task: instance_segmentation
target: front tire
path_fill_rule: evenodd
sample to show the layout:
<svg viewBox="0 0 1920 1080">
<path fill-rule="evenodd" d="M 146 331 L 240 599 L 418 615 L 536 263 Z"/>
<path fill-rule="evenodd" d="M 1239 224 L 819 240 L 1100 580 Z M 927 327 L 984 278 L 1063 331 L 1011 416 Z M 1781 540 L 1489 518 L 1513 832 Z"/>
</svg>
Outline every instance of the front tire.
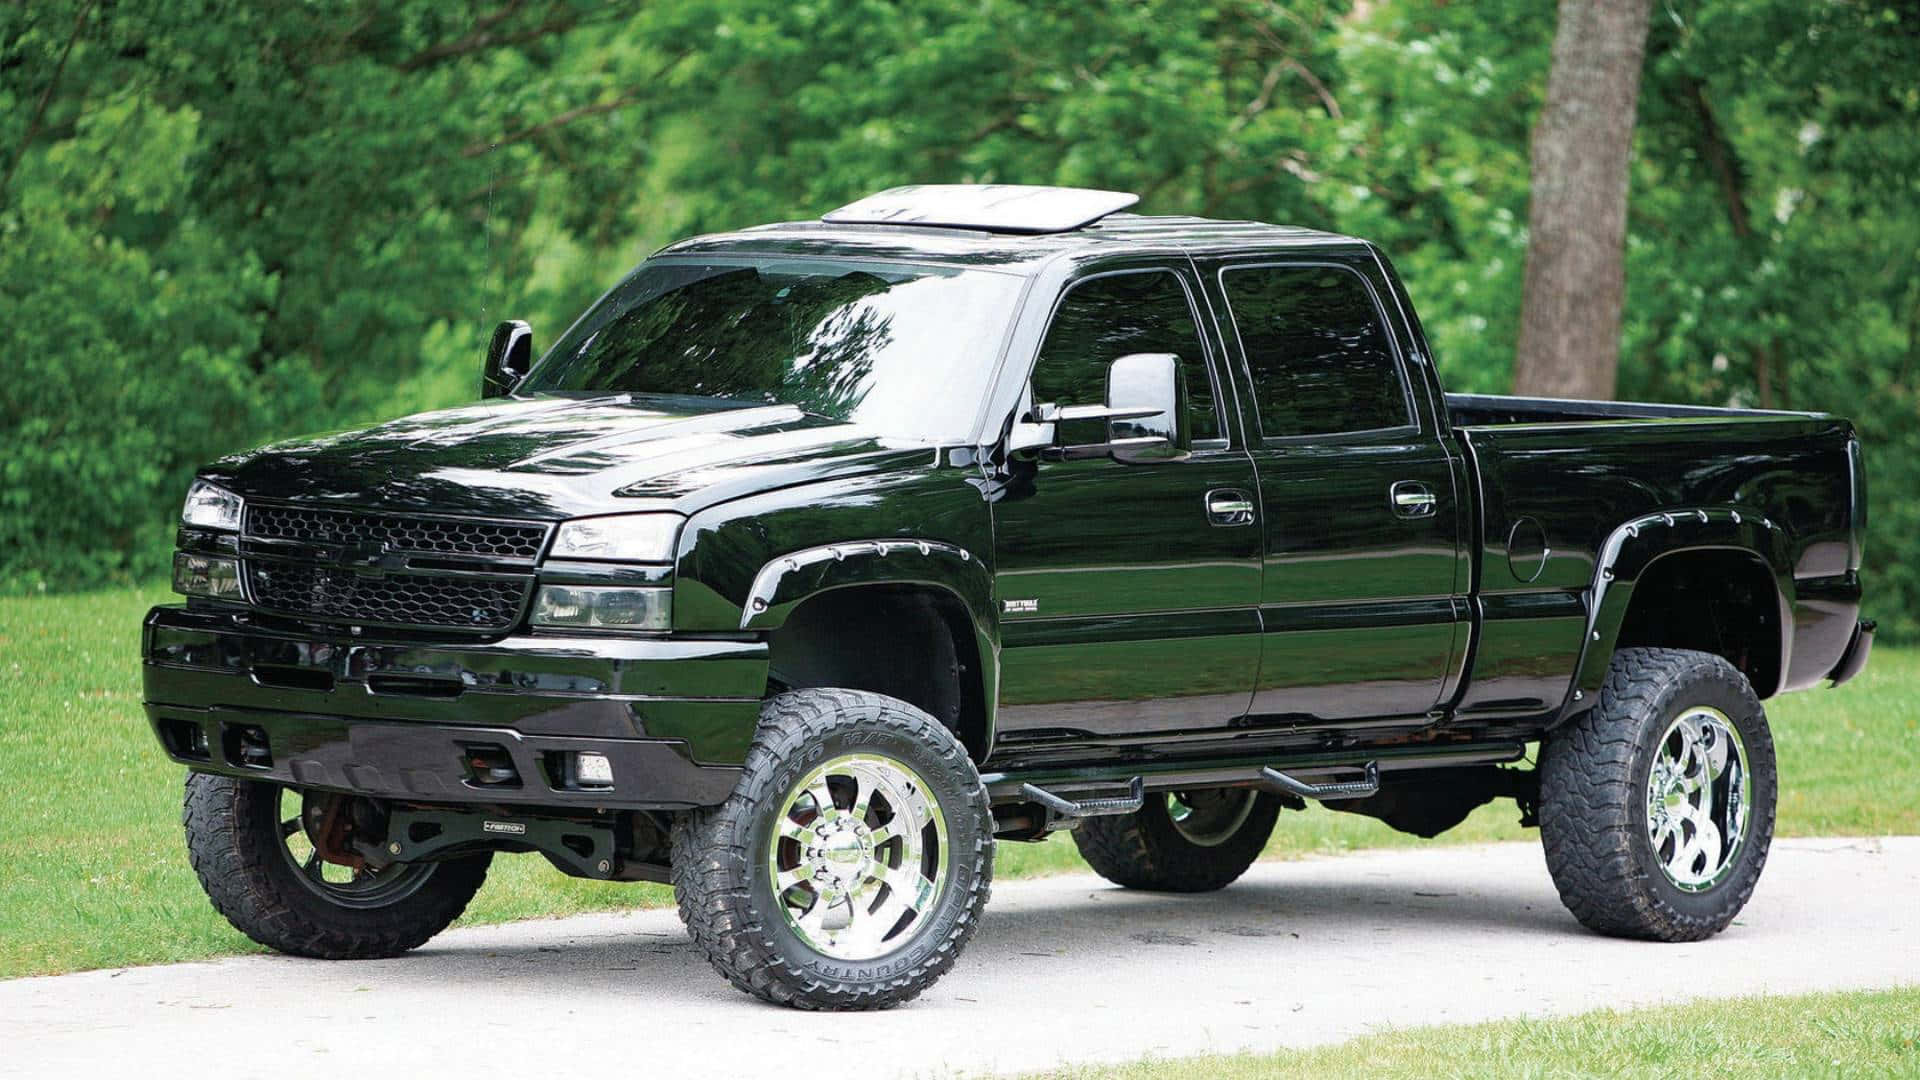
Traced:
<svg viewBox="0 0 1920 1080">
<path fill-rule="evenodd" d="M 993 853 L 992 820 L 984 787 L 963 747 L 949 730 L 917 707 L 876 693 L 807 688 L 766 701 L 740 781 L 726 803 L 680 815 L 673 828 L 672 877 L 681 918 L 716 970 L 737 988 L 764 1000 L 804 1009 L 849 1010 L 889 1008 L 917 996 L 950 969 L 977 925 L 989 891 Z"/>
<path fill-rule="evenodd" d="M 342 795 L 303 797 L 301 792 L 275 784 L 193 772 L 186 780 L 183 820 L 191 863 L 213 905 L 234 927 L 259 944 L 290 955 L 329 960 L 388 958 L 422 945 L 458 918 L 485 880 L 491 852 L 440 862 L 393 865 L 384 870 L 354 870 L 321 861 L 308 831 L 330 811 L 365 823 L 381 816 L 368 800 Z M 352 824 L 342 822 L 342 835 L 351 835 Z"/>
<path fill-rule="evenodd" d="M 1275 825 L 1281 804 L 1275 796 L 1246 787 L 1151 795 L 1141 809 L 1129 814 L 1086 818 L 1071 834 L 1082 856 L 1099 875 L 1123 887 L 1153 891 L 1200 892 L 1219 890 L 1238 879 L 1260 855 Z"/>
<path fill-rule="evenodd" d="M 1548 735 L 1540 750 L 1540 819 L 1547 864 L 1563 902 L 1582 924 L 1605 935 L 1649 940 L 1693 942 L 1723 931 L 1749 900 L 1766 860 L 1774 826 L 1777 779 L 1773 745 L 1762 705 L 1743 674 L 1717 655 L 1687 650 L 1634 648 L 1616 653 L 1597 706 Z"/>
</svg>

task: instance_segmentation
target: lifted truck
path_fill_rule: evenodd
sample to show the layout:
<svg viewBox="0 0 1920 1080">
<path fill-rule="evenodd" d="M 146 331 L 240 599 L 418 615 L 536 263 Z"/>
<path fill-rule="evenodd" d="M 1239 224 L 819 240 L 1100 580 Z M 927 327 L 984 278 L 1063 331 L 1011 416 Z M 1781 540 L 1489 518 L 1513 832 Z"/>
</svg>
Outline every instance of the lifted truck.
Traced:
<svg viewBox="0 0 1920 1080">
<path fill-rule="evenodd" d="M 1123 213 L 1133 195 L 1076 189 L 899 187 L 808 221 L 685 240 L 648 259 L 588 310 L 536 364 L 524 322 L 495 332 L 477 404 L 237 454 L 201 471 L 182 512 L 173 582 L 187 602 L 151 611 L 143 640 L 146 709 L 166 753 L 189 769 L 184 820 L 192 862 L 215 906 L 254 941 L 303 957 L 387 957 L 423 944 L 460 915 L 498 852 L 535 852 L 582 878 L 671 881 L 692 936 L 723 975 L 748 994 L 803 1008 L 879 1008 L 911 999 L 954 964 L 987 899 L 995 842 L 1069 832 L 1094 870 L 1124 887 L 1188 892 L 1223 888 L 1255 860 L 1282 810 L 1316 800 L 1430 837 L 1501 796 L 1541 829 L 1549 868 L 1567 907 L 1594 931 L 1649 940 L 1697 940 L 1724 929 L 1751 895 L 1772 835 L 1778 775 L 1761 699 L 1857 674 L 1872 646 L 1858 575 L 1866 510 L 1859 445 L 1847 421 L 1816 414 L 1444 395 L 1420 323 L 1387 260 L 1368 242 L 1299 228 Z"/>
</svg>

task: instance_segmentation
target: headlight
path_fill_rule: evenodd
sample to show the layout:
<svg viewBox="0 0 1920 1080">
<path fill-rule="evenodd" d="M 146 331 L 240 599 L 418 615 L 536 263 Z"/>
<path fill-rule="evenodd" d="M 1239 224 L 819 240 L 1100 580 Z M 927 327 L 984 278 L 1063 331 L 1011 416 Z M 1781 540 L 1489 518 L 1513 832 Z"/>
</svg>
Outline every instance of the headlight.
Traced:
<svg viewBox="0 0 1920 1080">
<path fill-rule="evenodd" d="M 183 524 L 206 528 L 236 531 L 240 528 L 243 502 L 240 496 L 205 481 L 196 480 L 189 489 L 181 517 Z"/>
<path fill-rule="evenodd" d="M 675 513 L 650 513 L 583 518 L 563 522 L 559 528 L 549 558 L 661 563 L 672 561 L 679 531 L 684 519 Z"/>
<path fill-rule="evenodd" d="M 665 631 L 671 628 L 671 589 L 655 587 L 596 587 L 561 585 L 544 585 L 538 591 L 531 620 L 534 625 L 550 627 Z"/>
<path fill-rule="evenodd" d="M 237 561 L 233 559 L 179 551 L 174 557 L 172 583 L 174 591 L 183 595 L 207 597 L 239 601 L 244 599 Z"/>
</svg>

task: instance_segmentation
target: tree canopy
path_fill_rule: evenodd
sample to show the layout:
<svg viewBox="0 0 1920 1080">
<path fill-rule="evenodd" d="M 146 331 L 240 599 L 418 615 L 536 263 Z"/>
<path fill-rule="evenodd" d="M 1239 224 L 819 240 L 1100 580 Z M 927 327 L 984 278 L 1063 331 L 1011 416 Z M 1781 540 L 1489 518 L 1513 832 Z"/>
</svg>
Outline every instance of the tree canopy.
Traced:
<svg viewBox="0 0 1920 1080">
<path fill-rule="evenodd" d="M 505 0 L 287 5 L 36 0 L 0 8 L 0 314 L 8 346 L 0 397 L 0 588 L 74 587 L 159 573 L 171 538 L 168 523 L 194 464 L 271 436 L 334 428 L 474 397 L 485 336 L 500 317 L 529 317 L 544 344 L 649 249 L 686 233 L 810 215 L 895 183 L 953 181 L 1083 184 L 1141 192 L 1143 210 L 1295 222 L 1374 238 L 1399 264 L 1452 387 L 1497 393 L 1510 387 L 1527 241 L 1528 135 L 1544 99 L 1555 22 L 1551 5 L 1515 0 L 1247 0 L 1039 5 L 1002 0 L 701 0 L 680 4 Z M 1654 7 L 1632 154 L 1619 392 L 1630 398 L 1833 410 L 1860 424 L 1874 493 L 1869 605 L 1895 637 L 1920 634 L 1920 12 L 1897 1 L 1698 0 Z"/>
</svg>

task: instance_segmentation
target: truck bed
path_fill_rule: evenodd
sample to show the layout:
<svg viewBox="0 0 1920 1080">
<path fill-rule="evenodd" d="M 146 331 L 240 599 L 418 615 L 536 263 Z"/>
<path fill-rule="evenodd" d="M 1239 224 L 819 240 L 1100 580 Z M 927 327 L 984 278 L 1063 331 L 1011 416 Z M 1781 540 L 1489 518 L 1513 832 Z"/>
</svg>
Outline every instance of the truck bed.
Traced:
<svg viewBox="0 0 1920 1080">
<path fill-rule="evenodd" d="M 1648 419 L 1764 417 L 1810 417 L 1818 414 L 1782 411 L 1615 401 L 1607 401 L 1448 393 L 1444 395 L 1449 417 L 1454 426 L 1464 426 Z"/>
<path fill-rule="evenodd" d="M 1764 552 L 1734 556 L 1767 567 L 1786 609 L 1766 616 L 1766 635 L 1780 639 L 1783 669 L 1757 681 L 1762 695 L 1815 685 L 1841 657 L 1858 611 L 1859 506 L 1863 501 L 1848 421 L 1821 414 L 1649 404 L 1447 394 L 1444 398 L 1477 492 L 1475 592 L 1483 620 L 1462 711 L 1538 708 L 1557 702 L 1587 634 L 1590 598 L 1610 537 L 1627 523 L 1655 514 L 1664 522 L 1730 521 L 1735 514 L 1759 524 L 1764 538 L 1695 538 L 1696 546 Z M 1728 580 L 1737 570 L 1716 564 L 1699 571 L 1705 580 Z M 1677 593 L 1678 583 L 1655 587 Z"/>
</svg>

